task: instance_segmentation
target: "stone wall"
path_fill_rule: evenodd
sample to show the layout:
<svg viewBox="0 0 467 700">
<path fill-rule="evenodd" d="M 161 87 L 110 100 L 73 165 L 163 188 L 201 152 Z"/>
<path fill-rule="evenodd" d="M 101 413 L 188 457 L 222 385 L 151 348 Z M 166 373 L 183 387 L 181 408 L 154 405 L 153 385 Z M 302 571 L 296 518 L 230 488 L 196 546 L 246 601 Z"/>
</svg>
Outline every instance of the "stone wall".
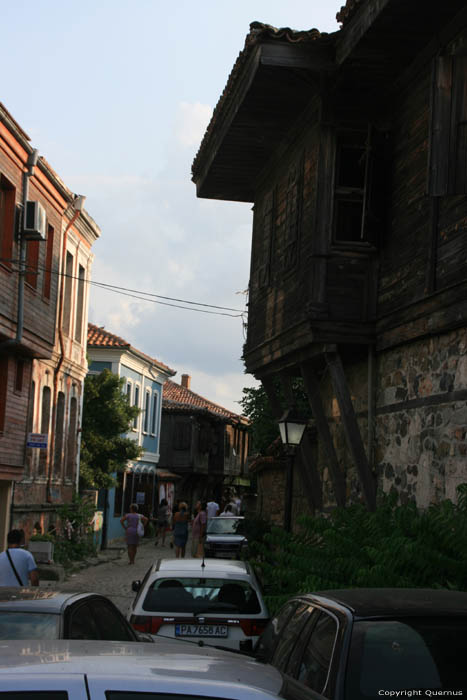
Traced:
<svg viewBox="0 0 467 700">
<path fill-rule="evenodd" d="M 449 333 L 393 348 L 378 354 L 375 384 L 376 415 L 374 429 L 375 446 L 374 467 L 377 475 L 379 492 L 397 491 L 401 503 L 414 500 L 420 508 L 447 498 L 456 501 L 456 487 L 467 480 L 467 329 L 459 329 Z M 329 377 L 325 376 L 321 384 L 322 396 L 340 466 L 346 478 L 347 502 L 361 501 L 361 488 L 351 455 L 347 448 L 338 406 Z M 365 448 L 368 449 L 368 376 L 366 359 L 352 365 L 346 365 L 345 371 Z M 322 445 L 318 442 L 318 465 L 323 481 L 323 509 L 335 506 L 333 490 Z"/>
</svg>

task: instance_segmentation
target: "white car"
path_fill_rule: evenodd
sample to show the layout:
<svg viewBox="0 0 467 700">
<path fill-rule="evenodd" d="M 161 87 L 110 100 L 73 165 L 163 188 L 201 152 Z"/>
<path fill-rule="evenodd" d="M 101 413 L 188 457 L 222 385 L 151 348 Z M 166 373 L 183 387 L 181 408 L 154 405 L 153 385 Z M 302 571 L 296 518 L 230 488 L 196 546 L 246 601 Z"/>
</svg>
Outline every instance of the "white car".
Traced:
<svg viewBox="0 0 467 700">
<path fill-rule="evenodd" d="M 148 571 L 142 583 L 138 581 L 133 582 L 133 589 L 138 593 L 128 613 L 127 618 L 135 630 L 157 636 L 190 640 L 237 650 L 251 651 L 270 618 L 256 577 L 248 562 L 229 560 L 207 559 L 163 559 L 157 561 Z"/>
<path fill-rule="evenodd" d="M 237 700 L 277 700 L 282 687 L 282 676 L 275 668 L 255 661 L 245 656 L 180 642 L 160 640 L 156 643 L 131 643 L 88 640 L 16 640 L 0 643 L 0 698 L 7 700 L 118 700 L 207 700 L 211 698 Z"/>
</svg>

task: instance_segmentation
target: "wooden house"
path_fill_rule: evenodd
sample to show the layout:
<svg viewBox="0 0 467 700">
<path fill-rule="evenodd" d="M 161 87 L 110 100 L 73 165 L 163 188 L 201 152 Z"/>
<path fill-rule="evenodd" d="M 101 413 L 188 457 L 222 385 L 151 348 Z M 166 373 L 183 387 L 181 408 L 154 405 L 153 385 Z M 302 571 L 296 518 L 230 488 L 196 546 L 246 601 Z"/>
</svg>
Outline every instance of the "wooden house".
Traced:
<svg viewBox="0 0 467 700">
<path fill-rule="evenodd" d="M 46 531 L 56 523 L 55 511 L 58 505 L 71 501 L 77 485 L 82 386 L 87 367 L 85 352 L 90 273 L 93 259 L 91 249 L 101 232 L 82 205 L 84 198 L 71 192 L 44 158 L 31 146 L 30 139 L 6 108 L 0 104 L 0 547 L 6 542 L 7 531 L 12 527 L 24 529 L 27 537 L 36 529 Z"/>
<path fill-rule="evenodd" d="M 314 429 L 306 432 L 296 459 L 295 489 L 307 491 L 309 508 L 321 510 L 361 500 L 373 509 L 378 491 L 396 490 L 401 501 L 414 500 L 421 506 L 456 495 L 456 487 L 467 480 L 467 13 L 466 1 L 349 0 L 337 15 L 342 29 L 332 34 L 276 28 L 254 22 L 237 59 L 192 167 L 198 197 L 253 202 L 254 211 L 249 292 L 249 322 L 244 354 L 246 370 L 262 381 L 277 416 L 294 402 L 290 378 L 301 377 L 313 412 Z M 284 387 L 287 404 L 280 404 L 276 390 L 278 378 Z"/>
<path fill-rule="evenodd" d="M 199 395 L 191 390 L 191 375 L 183 374 L 181 378 L 181 385 L 169 380 L 164 384 L 163 393 L 160 465 L 182 477 L 176 486 L 177 496 L 194 504 L 200 498 L 210 500 L 214 498 L 221 502 L 225 487 L 249 485 L 247 469 L 248 443 L 248 421 L 244 416 L 238 415 Z"/>
</svg>

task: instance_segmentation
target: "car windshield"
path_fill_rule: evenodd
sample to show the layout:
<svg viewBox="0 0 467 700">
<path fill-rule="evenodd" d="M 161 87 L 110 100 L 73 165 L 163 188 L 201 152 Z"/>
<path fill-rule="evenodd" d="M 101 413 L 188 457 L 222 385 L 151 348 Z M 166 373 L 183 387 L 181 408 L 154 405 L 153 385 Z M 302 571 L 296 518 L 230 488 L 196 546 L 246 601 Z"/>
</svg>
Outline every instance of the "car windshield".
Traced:
<svg viewBox="0 0 467 700">
<path fill-rule="evenodd" d="M 41 639 L 59 639 L 59 627 L 60 619 L 59 615 L 55 614 L 19 612 L 6 612 L 2 611 L 0 614 L 0 639 L 4 640 Z"/>
<path fill-rule="evenodd" d="M 397 619 L 393 620 L 361 621 L 354 623 L 352 650 L 349 661 L 346 688 L 346 699 L 351 700 L 381 697 L 381 689 L 389 689 L 393 691 L 408 690 L 440 689 L 459 690 L 465 687 L 465 671 L 464 666 L 467 653 L 467 619 L 457 619 L 446 617 Z"/>
<path fill-rule="evenodd" d="M 162 578 L 154 581 L 147 592 L 143 605 L 144 610 L 152 612 L 170 613 L 215 614 L 259 614 L 261 609 L 256 592 L 247 581 L 212 578 Z"/>
<path fill-rule="evenodd" d="M 207 534 L 244 534 L 244 523 L 243 519 L 231 517 L 218 517 L 208 521 L 207 530 Z"/>
</svg>

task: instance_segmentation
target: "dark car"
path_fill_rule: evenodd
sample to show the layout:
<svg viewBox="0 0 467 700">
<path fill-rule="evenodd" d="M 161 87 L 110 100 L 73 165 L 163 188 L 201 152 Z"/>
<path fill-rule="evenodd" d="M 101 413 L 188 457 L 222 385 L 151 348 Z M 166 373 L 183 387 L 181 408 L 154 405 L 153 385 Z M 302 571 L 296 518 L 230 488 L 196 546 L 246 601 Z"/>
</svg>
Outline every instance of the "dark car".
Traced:
<svg viewBox="0 0 467 700">
<path fill-rule="evenodd" d="M 17 588 L 0 587 L 0 640 L 25 639 L 88 639 L 132 642 L 142 640 L 143 636 L 138 635 L 115 605 L 104 596 L 90 593 L 62 593 L 39 588 Z M 145 635 L 143 641 L 148 641 Z"/>
<path fill-rule="evenodd" d="M 244 533 L 244 518 L 239 516 L 219 516 L 208 520 L 204 549 L 206 557 L 229 558 L 243 558 L 246 552 L 247 546 L 247 539 Z"/>
<path fill-rule="evenodd" d="M 403 696 L 428 697 L 425 691 L 442 691 L 450 691 L 449 695 L 461 695 L 467 688 L 467 593 L 443 590 L 409 589 L 347 589 L 300 595 L 290 599 L 270 621 L 255 647 L 255 658 L 272 664 L 283 673 L 290 698 L 326 698 L 330 700 L 364 700 Z"/>
</svg>

